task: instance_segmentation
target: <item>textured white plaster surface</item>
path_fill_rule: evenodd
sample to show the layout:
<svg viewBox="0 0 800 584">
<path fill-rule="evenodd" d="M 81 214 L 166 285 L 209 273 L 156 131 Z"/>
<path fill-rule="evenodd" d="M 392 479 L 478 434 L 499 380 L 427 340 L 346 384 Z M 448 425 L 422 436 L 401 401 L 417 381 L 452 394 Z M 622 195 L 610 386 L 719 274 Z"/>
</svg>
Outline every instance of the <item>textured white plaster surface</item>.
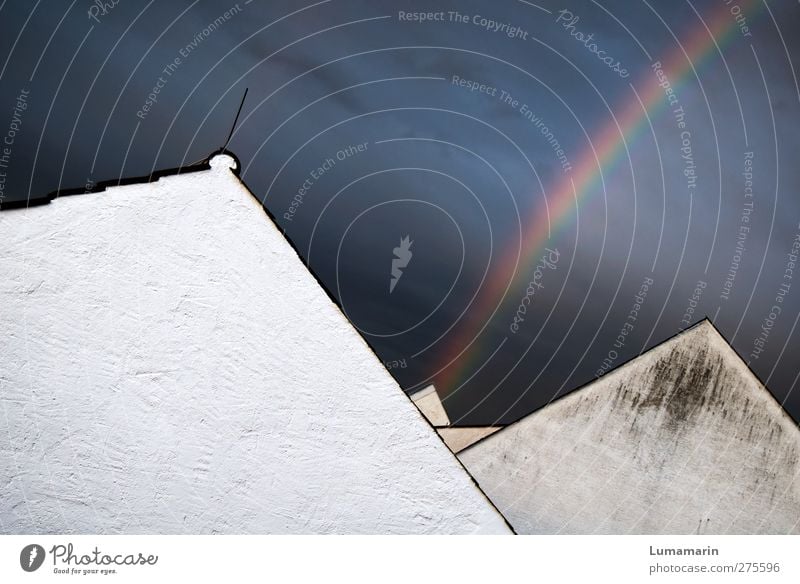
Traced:
<svg viewBox="0 0 800 584">
<path fill-rule="evenodd" d="M 48 206 L 0 213 L 0 497 L 0 530 L 5 533 L 362 533 L 509 533 L 503 520 L 321 288 L 255 200 L 231 172 L 232 157 L 217 156 L 210 170 L 162 178 L 154 183 L 111 188 L 105 192 L 57 199 Z"/>
<path fill-rule="evenodd" d="M 458 456 L 518 533 L 773 533 L 800 533 L 800 433 L 794 422 L 761 385 L 718 332 L 706 321 L 598 380 L 462 451 Z"/>
</svg>

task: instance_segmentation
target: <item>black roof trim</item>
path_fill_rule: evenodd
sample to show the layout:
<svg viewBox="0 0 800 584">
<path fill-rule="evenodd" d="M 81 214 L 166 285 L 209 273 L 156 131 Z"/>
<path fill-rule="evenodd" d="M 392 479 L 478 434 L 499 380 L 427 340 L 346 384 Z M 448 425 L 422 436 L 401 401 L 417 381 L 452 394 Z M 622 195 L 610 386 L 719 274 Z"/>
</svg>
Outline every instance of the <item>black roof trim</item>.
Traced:
<svg viewBox="0 0 800 584">
<path fill-rule="evenodd" d="M 67 196 L 91 194 L 102 192 L 111 187 L 155 182 L 163 177 L 201 171 L 210 169 L 210 160 L 214 157 L 222 154 L 232 157 L 236 163 L 236 168 L 231 171 L 238 177 L 241 167 L 240 161 L 237 156 L 226 148 L 220 148 L 201 161 L 184 166 L 154 171 L 148 175 L 136 177 L 113 179 L 96 183 L 92 189 L 81 187 L 55 190 L 45 195 L 35 197 L 25 200 L 7 201 L 0 204 L 0 211 L 26 208 L 48 204 L 55 199 Z"/>
</svg>

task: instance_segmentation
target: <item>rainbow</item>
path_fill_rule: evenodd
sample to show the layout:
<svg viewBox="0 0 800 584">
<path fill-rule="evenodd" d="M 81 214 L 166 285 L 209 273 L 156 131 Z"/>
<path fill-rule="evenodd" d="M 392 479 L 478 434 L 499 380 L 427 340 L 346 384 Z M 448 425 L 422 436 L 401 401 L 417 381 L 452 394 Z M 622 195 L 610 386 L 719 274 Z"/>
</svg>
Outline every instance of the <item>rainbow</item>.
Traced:
<svg viewBox="0 0 800 584">
<path fill-rule="evenodd" d="M 554 233 L 570 223 L 577 205 L 602 184 L 603 172 L 608 173 L 626 155 L 627 146 L 647 128 L 647 120 L 667 109 L 666 94 L 653 69 L 649 67 L 641 88 L 618 111 L 616 118 L 609 121 L 579 155 L 571 172 L 563 175 L 553 188 L 547 190 L 548 214 L 535 206 L 529 217 L 523 219 L 523 232 L 520 244 L 509 245 L 500 254 L 474 304 L 467 313 L 467 320 L 457 328 L 441 354 L 435 376 L 438 389 L 447 396 L 460 387 L 466 373 L 475 369 L 479 358 L 488 353 L 474 331 L 493 316 L 507 299 L 505 292 L 519 288 L 527 272 L 517 271 L 517 266 L 530 266 L 536 262 Z M 694 71 L 716 54 L 716 45 L 721 48 L 731 42 L 740 30 L 729 5 L 723 3 L 709 21 L 699 22 L 696 29 L 661 62 L 661 69 L 675 91 L 689 81 Z M 757 0 L 740 0 L 738 4 L 742 15 L 749 14 L 759 5 Z M 513 274 L 509 283 L 507 274 Z"/>
</svg>

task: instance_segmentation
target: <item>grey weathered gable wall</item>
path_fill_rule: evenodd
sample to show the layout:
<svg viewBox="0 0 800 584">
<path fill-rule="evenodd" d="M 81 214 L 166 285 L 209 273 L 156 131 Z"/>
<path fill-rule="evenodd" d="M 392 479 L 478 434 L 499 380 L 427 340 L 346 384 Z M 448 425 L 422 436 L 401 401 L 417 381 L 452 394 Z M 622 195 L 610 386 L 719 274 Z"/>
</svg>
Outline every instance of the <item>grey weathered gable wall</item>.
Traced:
<svg viewBox="0 0 800 584">
<path fill-rule="evenodd" d="M 459 458 L 519 533 L 800 533 L 800 435 L 796 425 L 760 384 L 711 324 L 704 322 L 624 366 L 459 453 Z"/>
</svg>

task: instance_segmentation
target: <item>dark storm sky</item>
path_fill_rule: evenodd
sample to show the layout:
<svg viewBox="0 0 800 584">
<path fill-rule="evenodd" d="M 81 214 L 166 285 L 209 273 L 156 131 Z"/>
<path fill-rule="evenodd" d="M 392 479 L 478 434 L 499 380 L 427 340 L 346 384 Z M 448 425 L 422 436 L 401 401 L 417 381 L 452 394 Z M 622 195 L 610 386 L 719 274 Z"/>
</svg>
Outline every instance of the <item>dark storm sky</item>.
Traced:
<svg viewBox="0 0 800 584">
<path fill-rule="evenodd" d="M 4 202 L 109 179 L 136 176 L 201 160 L 224 143 L 245 87 L 250 89 L 230 148 L 243 162 L 242 178 L 273 215 L 350 318 L 407 390 L 435 381 L 454 423 L 481 424 L 511 421 L 686 328 L 685 313 L 701 282 L 692 323 L 707 315 L 796 419 L 800 416 L 800 392 L 794 391 L 798 375 L 800 283 L 789 278 L 792 247 L 800 231 L 799 179 L 800 97 L 792 64 L 800 58 L 800 8 L 796 3 L 713 0 L 432 2 L 177 2 L 0 2 L 0 132 L 7 148 L 0 177 Z M 658 93 L 637 127 L 623 124 L 615 136 L 605 132 L 654 82 L 653 62 L 676 62 L 671 82 L 689 130 L 696 185 L 687 191 L 685 144 L 664 92 Z M 587 150 L 622 140 L 625 146 L 599 166 L 601 172 L 560 212 L 558 186 L 577 173 Z M 558 261 L 539 268 L 542 248 L 505 267 L 498 258 L 520 247 L 521 235 L 549 211 L 551 233 L 542 245 L 558 252 Z M 390 293 L 393 251 L 408 235 L 411 258 Z M 510 327 L 528 289 L 536 289 L 523 320 Z M 634 320 L 628 317 L 644 282 L 652 282 Z M 440 20 L 409 21 L 403 13 L 441 12 Z M 524 114 L 522 103 L 553 133 L 550 140 Z M 453 83 L 455 77 L 487 85 L 483 92 Z M 563 9 L 579 19 L 568 29 L 557 19 Z M 692 53 L 692 43 L 705 38 L 711 50 Z M 745 196 L 745 170 L 752 170 L 752 197 Z M 484 18 L 498 23 L 498 31 L 482 25 Z M 571 33 L 594 34 L 588 43 Z M 595 52 L 614 58 L 609 67 Z"/>
</svg>

